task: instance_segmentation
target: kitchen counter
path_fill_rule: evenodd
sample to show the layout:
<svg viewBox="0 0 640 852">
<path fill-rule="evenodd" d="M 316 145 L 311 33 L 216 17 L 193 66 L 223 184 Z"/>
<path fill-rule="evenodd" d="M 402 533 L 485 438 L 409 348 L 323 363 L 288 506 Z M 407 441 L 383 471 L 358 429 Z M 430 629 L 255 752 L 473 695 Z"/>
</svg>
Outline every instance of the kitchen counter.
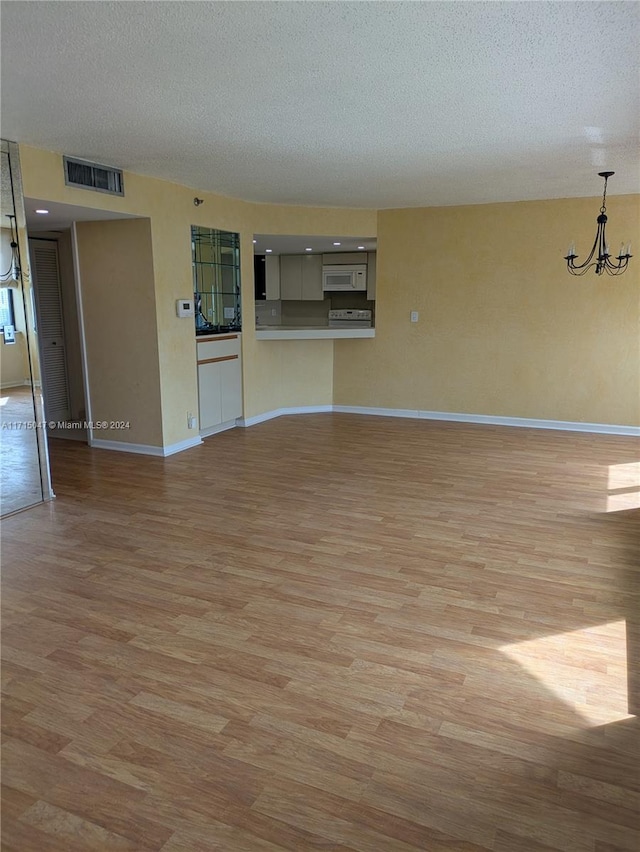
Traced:
<svg viewBox="0 0 640 852">
<path fill-rule="evenodd" d="M 256 340 L 293 340 L 316 339 L 344 339 L 375 338 L 375 329 L 359 327 L 343 328 L 330 328 L 326 326 L 273 326 L 257 325 L 256 330 Z"/>
</svg>

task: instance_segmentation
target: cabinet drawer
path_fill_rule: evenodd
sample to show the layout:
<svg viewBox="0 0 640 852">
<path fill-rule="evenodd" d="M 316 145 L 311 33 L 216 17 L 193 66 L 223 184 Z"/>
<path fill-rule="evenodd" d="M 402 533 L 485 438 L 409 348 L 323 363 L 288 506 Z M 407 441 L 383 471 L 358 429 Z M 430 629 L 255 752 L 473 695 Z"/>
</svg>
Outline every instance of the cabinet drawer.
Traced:
<svg viewBox="0 0 640 852">
<path fill-rule="evenodd" d="M 223 335 L 221 339 L 197 342 L 197 359 L 198 363 L 216 358 L 221 358 L 232 355 L 240 356 L 241 348 L 240 337 L 236 335 L 232 336 Z"/>
</svg>

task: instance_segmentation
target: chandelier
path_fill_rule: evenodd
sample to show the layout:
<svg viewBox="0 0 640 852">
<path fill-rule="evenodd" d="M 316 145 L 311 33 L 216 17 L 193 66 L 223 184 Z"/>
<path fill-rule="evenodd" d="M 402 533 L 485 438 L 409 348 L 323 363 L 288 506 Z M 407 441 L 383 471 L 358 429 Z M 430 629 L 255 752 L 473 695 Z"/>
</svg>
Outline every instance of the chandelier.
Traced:
<svg viewBox="0 0 640 852">
<path fill-rule="evenodd" d="M 0 283 L 5 286 L 20 282 L 20 276 L 21 272 L 19 258 L 17 236 L 16 217 L 7 213 L 7 217 L 10 221 L 10 243 L 11 255 L 8 269 L 0 275 Z"/>
<path fill-rule="evenodd" d="M 631 248 L 630 242 L 625 246 L 621 244 L 617 257 L 613 259 L 610 252 L 610 248 L 606 238 L 605 230 L 607 221 L 606 208 L 606 195 L 608 178 L 615 174 L 612 170 L 598 173 L 604 180 L 604 190 L 600 214 L 597 218 L 597 228 L 595 240 L 589 256 L 582 264 L 578 265 L 574 262 L 578 256 L 575 249 L 575 243 L 571 242 L 566 257 L 568 271 L 574 275 L 584 275 L 591 267 L 595 267 L 595 273 L 599 275 L 606 271 L 610 275 L 621 275 L 627 268 L 629 260 L 632 256 L 630 252 Z"/>
</svg>

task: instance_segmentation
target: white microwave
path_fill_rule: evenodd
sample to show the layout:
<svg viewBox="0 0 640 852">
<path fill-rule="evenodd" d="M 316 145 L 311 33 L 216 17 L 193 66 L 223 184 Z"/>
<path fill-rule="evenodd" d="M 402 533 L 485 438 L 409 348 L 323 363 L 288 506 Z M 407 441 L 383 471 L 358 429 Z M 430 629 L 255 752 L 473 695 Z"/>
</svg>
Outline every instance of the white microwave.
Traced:
<svg viewBox="0 0 640 852">
<path fill-rule="evenodd" d="M 343 265 L 325 265 L 322 269 L 322 273 L 323 291 L 366 291 L 367 287 L 367 264 L 345 264 Z"/>
</svg>

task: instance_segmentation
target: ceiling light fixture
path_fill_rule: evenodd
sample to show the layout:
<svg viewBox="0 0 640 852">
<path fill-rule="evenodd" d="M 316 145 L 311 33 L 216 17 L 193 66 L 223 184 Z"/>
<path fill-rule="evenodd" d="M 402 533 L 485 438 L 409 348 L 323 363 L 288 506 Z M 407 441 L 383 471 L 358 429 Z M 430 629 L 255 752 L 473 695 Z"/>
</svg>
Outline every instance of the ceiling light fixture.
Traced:
<svg viewBox="0 0 640 852">
<path fill-rule="evenodd" d="M 359 251 L 360 250 L 364 250 L 365 248 L 366 247 L 361 245 L 357 247 Z"/>
<path fill-rule="evenodd" d="M 568 271 L 573 275 L 584 275 L 591 267 L 595 267 L 596 274 L 600 275 L 605 271 L 610 275 L 619 275 L 626 271 L 631 254 L 631 243 L 621 244 L 616 261 L 612 260 L 609 245 L 606 238 L 605 230 L 608 219 L 606 213 L 606 194 L 608 178 L 615 174 L 612 170 L 598 173 L 604 180 L 604 187 L 602 203 L 597 221 L 597 228 L 595 240 L 590 253 L 586 260 L 580 265 L 575 264 L 575 260 L 578 256 L 575 249 L 575 243 L 571 242 L 566 257 Z M 593 260 L 597 253 L 597 259 Z"/>
<path fill-rule="evenodd" d="M 339 242 L 333 242 L 333 246 L 339 246 L 342 244 Z"/>
<path fill-rule="evenodd" d="M 272 253 L 273 250 L 271 249 L 265 249 L 265 252 L 268 253 Z"/>
<path fill-rule="evenodd" d="M 310 252 L 314 250 L 311 248 L 306 248 L 305 251 Z"/>
<path fill-rule="evenodd" d="M 45 209 L 36 209 L 35 212 L 36 214 L 45 215 L 49 213 L 49 210 Z"/>
</svg>

